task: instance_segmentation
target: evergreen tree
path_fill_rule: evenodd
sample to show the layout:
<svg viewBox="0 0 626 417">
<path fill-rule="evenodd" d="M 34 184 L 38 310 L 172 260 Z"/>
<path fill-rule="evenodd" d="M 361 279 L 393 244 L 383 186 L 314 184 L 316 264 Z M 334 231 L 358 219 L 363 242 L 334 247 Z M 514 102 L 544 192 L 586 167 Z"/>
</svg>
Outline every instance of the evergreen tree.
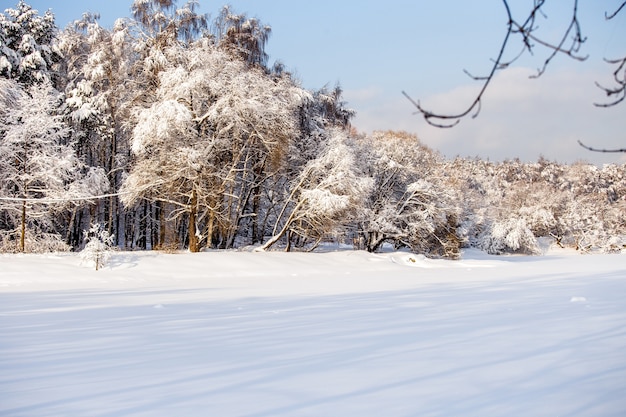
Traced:
<svg viewBox="0 0 626 417">
<path fill-rule="evenodd" d="M 110 258 L 111 251 L 113 250 L 113 242 L 114 238 L 101 224 L 92 224 L 89 230 L 84 231 L 84 236 L 86 243 L 84 248 L 80 253 L 82 261 L 93 265 L 96 271 L 105 266 Z"/>
<path fill-rule="evenodd" d="M 27 86 L 47 80 L 57 81 L 58 75 L 54 73 L 55 65 L 62 59 L 55 45 L 55 39 L 58 31 L 54 21 L 54 16 L 49 10 L 42 16 L 38 16 L 38 11 L 34 9 L 23 0 L 20 0 L 15 9 L 9 8 L 0 16 L 0 76 L 12 79 L 23 85 Z"/>
</svg>

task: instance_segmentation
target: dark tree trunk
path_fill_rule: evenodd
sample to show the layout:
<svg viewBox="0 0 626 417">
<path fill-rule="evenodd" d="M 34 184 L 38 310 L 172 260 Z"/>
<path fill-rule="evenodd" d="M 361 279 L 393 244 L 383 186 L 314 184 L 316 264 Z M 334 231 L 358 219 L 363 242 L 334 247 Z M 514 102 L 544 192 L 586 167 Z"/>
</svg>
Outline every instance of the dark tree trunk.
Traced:
<svg viewBox="0 0 626 417">
<path fill-rule="evenodd" d="M 196 234 L 196 228 L 197 206 L 197 194 L 195 188 L 192 192 L 189 215 L 189 225 L 188 229 L 189 237 L 189 248 L 190 252 L 194 253 L 199 251 L 198 240 Z"/>
<path fill-rule="evenodd" d="M 21 213 L 21 224 L 20 245 L 20 252 L 25 252 L 25 243 L 26 221 L 26 201 L 23 201 Z"/>
</svg>

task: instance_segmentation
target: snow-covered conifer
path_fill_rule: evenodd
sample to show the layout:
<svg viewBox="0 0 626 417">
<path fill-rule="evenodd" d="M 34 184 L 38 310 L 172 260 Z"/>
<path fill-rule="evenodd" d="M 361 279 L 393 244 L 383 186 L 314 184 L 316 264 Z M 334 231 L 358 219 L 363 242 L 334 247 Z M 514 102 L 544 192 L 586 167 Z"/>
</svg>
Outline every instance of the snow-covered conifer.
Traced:
<svg viewBox="0 0 626 417">
<path fill-rule="evenodd" d="M 110 235 L 108 231 L 104 228 L 102 224 L 95 223 L 91 225 L 90 229 L 84 231 L 84 238 L 86 242 L 84 249 L 80 253 L 81 260 L 95 267 L 95 270 L 98 270 L 106 265 L 110 258 L 111 253 L 113 249 L 113 242 L 114 236 Z"/>
<path fill-rule="evenodd" d="M 57 30 L 54 20 L 54 16 L 49 10 L 42 16 L 38 16 L 38 11 L 34 9 L 23 0 L 20 0 L 15 9 L 9 8 L 0 14 L 0 76 L 13 79 L 24 85 L 29 85 L 51 79 L 51 72 L 55 63 L 61 59 L 54 42 Z"/>
</svg>

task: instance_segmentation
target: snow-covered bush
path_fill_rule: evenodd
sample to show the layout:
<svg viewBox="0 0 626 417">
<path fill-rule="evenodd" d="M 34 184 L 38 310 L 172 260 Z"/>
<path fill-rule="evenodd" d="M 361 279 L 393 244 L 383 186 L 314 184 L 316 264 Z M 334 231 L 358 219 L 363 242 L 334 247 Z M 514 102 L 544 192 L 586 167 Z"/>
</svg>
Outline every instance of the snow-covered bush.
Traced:
<svg viewBox="0 0 626 417">
<path fill-rule="evenodd" d="M 606 243 L 603 245 L 602 250 L 605 253 L 612 253 L 617 254 L 622 253 L 622 251 L 626 250 L 626 237 L 613 236 L 606 240 Z"/>
<path fill-rule="evenodd" d="M 80 253 L 81 260 L 85 263 L 94 266 L 96 270 L 97 270 L 106 265 L 113 249 L 113 242 L 114 236 L 109 234 L 109 233 L 101 224 L 95 223 L 97 224 L 92 224 L 89 230 L 84 232 L 86 243 L 85 247 Z"/>
<path fill-rule="evenodd" d="M 402 242 L 410 247 L 412 251 L 435 257 L 443 257 L 453 259 L 459 258 L 460 252 L 460 239 L 457 232 L 458 214 L 458 209 L 455 204 L 453 191 L 440 184 L 434 183 L 424 180 L 419 180 L 407 186 L 407 195 L 400 213 L 404 214 L 406 237 Z"/>
<path fill-rule="evenodd" d="M 70 250 L 71 248 L 61 237 L 58 233 L 50 233 L 42 231 L 40 228 L 29 228 L 28 232 L 25 237 L 24 244 L 24 248 L 23 252 L 32 253 L 42 253 L 65 252 Z M 22 252 L 18 230 L 0 230 L 0 253 L 15 253 Z"/>
<path fill-rule="evenodd" d="M 537 244 L 537 240 L 524 219 L 516 218 L 510 218 L 493 222 L 481 237 L 479 244 L 480 248 L 491 254 L 515 253 L 538 254 L 539 250 Z"/>
</svg>

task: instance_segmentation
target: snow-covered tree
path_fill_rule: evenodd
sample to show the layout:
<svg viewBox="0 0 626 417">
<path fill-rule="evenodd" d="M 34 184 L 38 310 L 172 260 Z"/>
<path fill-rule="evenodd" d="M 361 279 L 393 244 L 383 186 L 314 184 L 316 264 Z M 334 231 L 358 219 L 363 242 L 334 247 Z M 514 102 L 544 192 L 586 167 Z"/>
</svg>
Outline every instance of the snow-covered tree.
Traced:
<svg viewBox="0 0 626 417">
<path fill-rule="evenodd" d="M 542 167 L 541 176 L 549 190 L 537 200 L 551 202 L 550 209 L 557 225 L 551 234 L 561 246 L 570 246 L 582 251 L 598 250 L 615 251 L 614 242 L 626 234 L 626 193 L 625 166 L 613 164 L 601 168 L 590 164 L 578 163 L 572 165 L 562 166 L 558 169 L 554 167 Z M 547 169 L 560 172 L 557 176 L 543 174 Z"/>
<path fill-rule="evenodd" d="M 134 0 L 131 6 L 131 11 L 134 17 L 133 24 L 138 35 L 135 41 L 134 49 L 138 51 L 141 76 L 136 80 L 142 84 L 144 96 L 142 98 L 148 105 L 159 83 L 158 79 L 160 72 L 171 67 L 172 59 L 171 52 L 177 49 L 182 50 L 205 34 L 208 27 L 208 16 L 197 12 L 199 5 L 198 0 L 191 0 L 178 8 L 175 0 Z"/>
<path fill-rule="evenodd" d="M 255 216 L 259 214 L 260 204 L 257 197 L 260 193 L 260 188 L 269 177 L 276 176 L 283 166 L 292 142 L 297 135 L 296 110 L 302 101 L 309 98 L 309 93 L 295 85 L 289 77 L 271 77 L 257 67 L 250 67 L 242 71 L 229 74 L 224 70 L 212 77 L 220 83 L 212 88 L 213 92 L 218 93 L 215 100 L 203 117 L 203 121 L 212 132 L 212 136 L 215 146 L 215 164 L 222 167 L 220 176 L 223 182 L 224 195 L 221 212 L 221 234 L 224 241 L 221 246 L 231 247 L 234 242 L 235 235 L 243 225 L 241 221 L 245 218 L 251 219 L 252 235 L 256 234 L 259 239 Z M 209 239 L 213 234 L 206 232 Z"/>
<path fill-rule="evenodd" d="M 363 219 L 360 229 L 363 234 L 365 247 L 370 251 L 376 251 L 385 241 L 398 246 L 406 246 L 415 251 L 433 256 L 458 257 L 459 243 L 456 231 L 458 215 L 458 205 L 454 190 L 442 174 L 443 165 L 441 159 L 433 152 L 421 144 L 416 136 L 403 132 L 375 132 L 360 139 L 361 154 L 360 159 L 374 182 L 374 186 L 367 202 L 367 214 Z"/>
<path fill-rule="evenodd" d="M 104 228 L 102 224 L 95 223 L 91 225 L 90 229 L 84 231 L 84 238 L 86 242 L 85 246 L 80 253 L 81 260 L 84 262 L 94 266 L 96 271 L 105 266 L 109 260 L 113 247 L 114 236 L 110 235 L 108 231 Z"/>
<path fill-rule="evenodd" d="M 227 51 L 250 65 L 266 66 L 268 57 L 265 51 L 265 47 L 271 33 L 271 26 L 265 25 L 256 18 L 249 18 L 244 14 L 238 14 L 233 12 L 230 6 L 224 6 L 221 11 L 215 22 L 213 31 L 218 43 L 219 47 Z"/>
<path fill-rule="evenodd" d="M 51 207 L 65 205 L 69 186 L 77 177 L 81 164 L 75 154 L 72 143 L 68 140 L 70 132 L 58 110 L 61 103 L 58 93 L 48 80 L 23 92 L 13 106 L 5 111 L 4 125 L 0 127 L 2 134 L 0 138 L 0 193 L 5 199 L 2 203 L 2 208 L 12 220 L 13 228 L 4 237 L 4 247 L 8 245 L 7 240 L 17 242 L 18 251 L 37 250 L 35 241 L 54 237 L 45 226 L 51 215 Z M 27 240 L 27 230 L 33 235 Z"/>
<path fill-rule="evenodd" d="M 208 25 L 208 16 L 197 12 L 199 5 L 199 1 L 195 0 L 187 1 L 182 7 L 177 7 L 176 0 L 134 0 L 131 6 L 131 10 L 135 20 L 144 34 L 144 39 L 148 40 L 153 43 L 153 46 L 171 46 L 175 41 L 182 41 L 188 43 L 194 40 L 206 30 Z"/>
<path fill-rule="evenodd" d="M 252 192 L 264 178 L 264 170 L 278 164 L 289 140 L 295 132 L 295 109 L 299 102 L 301 93 L 288 79 L 273 79 L 257 68 L 249 68 L 241 61 L 233 59 L 203 39 L 184 50 L 166 50 L 170 67 L 161 72 L 155 101 L 150 106 L 137 108 L 137 124 L 133 131 L 132 150 L 136 158 L 136 164 L 122 187 L 124 204 L 131 205 L 141 196 L 156 201 L 163 201 L 178 207 L 171 216 L 188 215 L 188 236 L 190 251 L 199 250 L 196 235 L 202 235 L 196 224 L 202 219 L 206 233 L 203 237 L 211 242 L 218 227 L 231 245 Z"/>
<path fill-rule="evenodd" d="M 537 240 L 523 218 L 509 217 L 502 221 L 494 221 L 490 223 L 488 228 L 480 238 L 479 245 L 480 248 L 491 254 L 516 253 L 534 254 L 538 253 Z"/>
<path fill-rule="evenodd" d="M 0 16 L 0 76 L 12 79 L 24 85 L 29 85 L 51 79 L 51 72 L 55 63 L 61 59 L 54 42 L 57 31 L 54 20 L 54 16 L 49 10 L 42 16 L 38 16 L 38 11 L 34 9 L 23 0 L 20 0 L 15 9 L 8 8 Z"/>
<path fill-rule="evenodd" d="M 495 253 L 516 252 L 537 253 L 536 238 L 544 237 L 553 238 L 556 244 L 563 247 L 568 246 L 582 251 L 599 250 L 615 251 L 614 238 L 624 235 L 623 194 L 626 187 L 622 179 L 623 166 L 613 165 L 603 168 L 583 163 L 563 165 L 541 159 L 536 163 L 522 163 L 516 160 L 496 164 L 483 161 L 470 161 L 458 162 L 461 172 L 471 173 L 472 179 L 464 179 L 464 201 L 472 202 L 465 212 L 463 226 L 470 244 Z"/>
<path fill-rule="evenodd" d="M 361 175 L 353 149 L 344 130 L 334 129 L 318 157 L 310 161 L 290 186 L 289 195 L 284 202 L 283 207 L 276 220 L 273 235 L 260 249 L 265 250 L 277 243 L 282 237 L 287 236 L 287 249 L 290 248 L 291 238 L 296 236 L 305 241 L 313 241 L 315 246 L 325 237 L 331 236 L 342 228 L 356 220 L 356 214 L 363 205 L 372 186 L 371 179 Z"/>
<path fill-rule="evenodd" d="M 72 127 L 80 156 L 88 165 L 102 169 L 106 172 L 113 191 L 119 189 L 124 173 L 128 171 L 129 135 L 128 121 L 131 104 L 139 93 L 137 86 L 138 81 L 137 56 L 129 22 L 123 19 L 118 19 L 110 31 L 98 25 L 98 15 L 85 14 L 82 19 L 65 29 L 60 36 L 59 48 L 68 59 L 66 65 L 68 80 L 65 90 L 68 120 Z M 124 213 L 117 197 L 113 195 L 82 215 L 83 222 L 74 228 L 71 239 L 76 244 L 80 243 L 82 229 L 93 221 L 105 221 L 110 233 L 119 238 L 123 238 Z"/>
</svg>

